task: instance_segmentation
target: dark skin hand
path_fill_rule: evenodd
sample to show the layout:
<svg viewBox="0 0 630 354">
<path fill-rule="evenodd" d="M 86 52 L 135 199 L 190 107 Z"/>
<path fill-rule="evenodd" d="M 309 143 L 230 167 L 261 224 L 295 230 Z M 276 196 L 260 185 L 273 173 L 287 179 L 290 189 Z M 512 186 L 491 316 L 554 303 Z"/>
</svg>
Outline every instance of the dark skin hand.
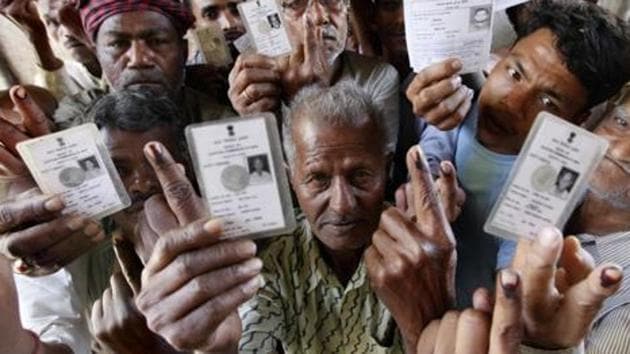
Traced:
<svg viewBox="0 0 630 354">
<path fill-rule="evenodd" d="M 20 122 L 14 124 L 0 119 L 0 140 L 4 146 L 0 151 L 0 163 L 3 167 L 5 175 L 10 184 L 8 197 L 0 206 L 0 230 L 3 234 L 0 238 L 0 253 L 12 260 L 21 259 L 13 264 L 16 271 L 32 275 L 40 275 L 49 274 L 68 264 L 103 240 L 105 236 L 99 222 L 71 215 L 62 215 L 64 205 L 59 196 L 44 195 L 37 189 L 16 149 L 16 143 L 49 133 L 52 128 L 52 123 L 29 95 L 24 88 L 18 86 L 11 89 L 10 94 L 16 109 L 20 116 Z"/>
<path fill-rule="evenodd" d="M 48 39 L 46 28 L 40 16 L 34 1 L 30 0 L 14 0 L 3 2 L 0 6 L 0 13 L 9 16 L 22 26 L 22 28 L 29 38 L 35 49 L 40 66 L 46 70 L 53 71 L 58 69 L 64 64 L 61 60 L 55 56 Z"/>
<path fill-rule="evenodd" d="M 497 278 L 496 293 L 493 306 L 489 295 L 485 289 L 480 289 L 475 292 L 473 300 L 473 308 L 467 309 L 461 312 L 455 311 L 449 311 L 443 317 L 434 320 L 423 329 L 417 347 L 417 354 L 510 354 L 519 352 L 519 348 L 522 337 L 522 320 L 520 316 L 522 304 L 521 283 L 518 274 L 510 270 L 503 270 Z"/>
<path fill-rule="evenodd" d="M 115 272 L 110 279 L 110 287 L 106 289 L 101 298 L 94 303 L 91 314 L 91 321 L 93 328 L 93 332 L 100 345 L 117 354 L 135 354 L 140 347 L 146 352 L 166 354 L 180 353 L 171 347 L 160 337 L 147 328 L 146 320 L 137 309 L 134 302 L 134 293 L 121 272 Z"/>
<path fill-rule="evenodd" d="M 391 312 L 400 330 L 408 353 L 413 353 L 422 329 L 430 321 L 443 315 L 454 304 L 455 288 L 454 280 L 456 261 L 455 240 L 442 206 L 439 194 L 435 189 L 428 165 L 419 148 L 414 146 L 407 154 L 407 165 L 410 172 L 414 204 L 414 215 L 407 215 L 398 208 L 390 207 L 382 213 L 379 226 L 372 237 L 372 245 L 365 251 L 365 260 L 371 285 L 377 296 Z"/>
<path fill-rule="evenodd" d="M 161 184 L 163 195 L 155 195 L 145 202 L 145 212 L 152 231 L 159 235 L 159 239 L 142 274 L 142 289 L 136 300 L 136 305 L 146 318 L 150 329 L 161 336 L 171 345 L 179 350 L 195 350 L 203 352 L 236 352 L 241 333 L 241 323 L 236 308 L 252 297 L 262 284 L 260 273 L 262 262 L 255 257 L 256 245 L 251 240 L 221 241 L 222 229 L 220 220 L 210 220 L 205 206 L 186 176 L 183 166 L 176 164 L 167 150 L 160 143 L 152 142 L 145 147 L 145 153 Z"/>
<path fill-rule="evenodd" d="M 466 196 L 465 192 L 458 184 L 456 169 L 450 161 L 442 161 L 440 164 L 440 177 L 435 182 L 435 186 L 438 192 L 448 220 L 451 223 L 457 219 L 461 213 L 466 200 Z M 398 188 L 395 194 L 396 206 L 408 215 L 413 215 L 414 211 L 414 204 L 413 193 L 410 183 L 405 183 Z"/>
<path fill-rule="evenodd" d="M 459 73 L 462 67 L 461 61 L 454 59 L 449 59 L 426 67 L 416 75 L 406 91 L 406 96 L 412 104 L 414 114 L 419 117 L 423 117 L 427 122 L 441 130 L 449 130 L 457 126 L 463 121 L 471 106 L 474 91 L 463 84 Z"/>
<path fill-rule="evenodd" d="M 550 349 L 568 348 L 576 346 L 584 339 L 590 328 L 592 322 L 604 301 L 615 293 L 621 285 L 623 274 L 619 266 L 609 263 L 593 267 L 592 261 L 581 248 L 578 240 L 572 236 L 563 241 L 561 233 L 552 227 L 542 230 L 536 240 L 522 240 L 518 245 L 512 268 L 521 275 L 523 283 L 523 315 L 525 332 L 524 343 L 536 347 Z"/>
<path fill-rule="evenodd" d="M 331 75 L 332 71 L 321 48 L 323 44 L 318 42 L 322 37 L 317 31 L 322 30 L 311 23 L 309 18 L 305 16 L 303 20 L 305 23 L 304 44 L 300 44 L 291 55 L 278 58 L 271 58 L 260 54 L 244 55 L 239 56 L 229 76 L 229 85 L 228 96 L 235 110 L 242 115 L 268 111 L 273 111 L 279 107 L 282 100 L 289 101 L 302 87 L 315 83 L 326 84 L 331 81 Z"/>
</svg>

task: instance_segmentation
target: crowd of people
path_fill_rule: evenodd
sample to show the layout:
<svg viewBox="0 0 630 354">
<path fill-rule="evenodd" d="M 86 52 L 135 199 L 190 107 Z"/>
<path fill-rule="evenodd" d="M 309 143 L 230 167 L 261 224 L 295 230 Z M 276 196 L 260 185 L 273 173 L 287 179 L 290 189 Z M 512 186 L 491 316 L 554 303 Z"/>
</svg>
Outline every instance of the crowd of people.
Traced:
<svg viewBox="0 0 630 354">
<path fill-rule="evenodd" d="M 0 313 L 0 354 L 156 353 L 540 353 L 630 354 L 630 24 L 630 1 L 580 0 L 530 0 L 495 13 L 492 59 L 480 73 L 461 75 L 462 61 L 453 57 L 414 72 L 409 65 L 402 0 L 279 0 L 280 16 L 294 51 L 287 56 L 269 57 L 240 46 L 248 33 L 237 7 L 242 0 L 0 0 Z M 263 113 L 272 112 L 277 120 L 298 225 L 292 233 L 261 240 L 223 238 L 222 219 L 212 217 L 199 191 L 183 131 L 188 124 Z M 608 141 L 608 150 L 588 181 L 588 188 L 563 230 L 545 226 L 536 238 L 511 241 L 485 233 L 484 226 L 539 112 L 549 112 Z M 102 221 L 63 212 L 68 207 L 62 197 L 41 192 L 17 150 L 16 144 L 85 123 L 95 123 L 133 204 Z M 222 34 L 234 60 L 220 68 L 207 62 L 193 31 L 212 27 Z M 252 161 L 255 179 L 271 178 L 261 159 Z"/>
</svg>

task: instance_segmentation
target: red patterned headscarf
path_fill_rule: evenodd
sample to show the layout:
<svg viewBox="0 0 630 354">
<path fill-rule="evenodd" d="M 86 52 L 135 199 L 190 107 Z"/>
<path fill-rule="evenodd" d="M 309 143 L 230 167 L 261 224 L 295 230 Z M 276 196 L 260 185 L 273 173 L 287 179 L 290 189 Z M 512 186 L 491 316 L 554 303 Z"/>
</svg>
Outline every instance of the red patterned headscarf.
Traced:
<svg viewBox="0 0 630 354">
<path fill-rule="evenodd" d="M 114 15 L 126 12 L 139 11 L 152 11 L 160 13 L 169 18 L 179 33 L 182 35 L 193 25 L 194 19 L 188 8 L 180 1 L 174 0 L 81 0 L 79 3 L 79 9 L 83 27 L 91 40 L 95 41 L 97 32 L 101 24 L 108 18 Z"/>
</svg>

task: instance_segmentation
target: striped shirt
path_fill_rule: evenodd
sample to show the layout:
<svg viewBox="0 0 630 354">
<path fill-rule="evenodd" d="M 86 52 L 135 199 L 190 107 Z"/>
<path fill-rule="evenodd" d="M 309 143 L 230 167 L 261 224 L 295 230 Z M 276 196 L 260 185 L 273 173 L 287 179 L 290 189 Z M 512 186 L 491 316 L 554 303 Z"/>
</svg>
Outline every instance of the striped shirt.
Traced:
<svg viewBox="0 0 630 354">
<path fill-rule="evenodd" d="M 584 234 L 578 236 L 584 249 L 588 251 L 594 257 L 596 264 L 611 262 L 618 264 L 622 267 L 624 275 L 623 283 L 617 294 L 607 300 L 595 319 L 591 331 L 585 340 L 586 354 L 630 354 L 630 231 L 617 233 L 598 237 Z"/>
<path fill-rule="evenodd" d="M 240 352 L 282 353 L 403 353 L 402 345 L 391 314 L 371 290 L 363 261 L 359 265 L 348 284 L 344 287 L 321 256 L 318 243 L 304 220 L 294 234 L 277 238 L 270 242 L 261 255 L 264 265 L 262 273 L 266 283 L 254 298 L 239 309 L 243 327 L 243 332 L 240 343 Z"/>
</svg>

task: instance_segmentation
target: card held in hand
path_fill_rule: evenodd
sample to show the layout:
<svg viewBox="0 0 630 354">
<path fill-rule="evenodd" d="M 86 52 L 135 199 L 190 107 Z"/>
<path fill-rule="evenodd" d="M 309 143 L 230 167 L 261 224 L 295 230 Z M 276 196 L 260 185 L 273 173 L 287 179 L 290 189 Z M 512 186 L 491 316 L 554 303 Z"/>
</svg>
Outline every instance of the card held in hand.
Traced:
<svg viewBox="0 0 630 354">
<path fill-rule="evenodd" d="M 534 238 L 543 227 L 552 226 L 562 229 L 579 201 L 584 195 L 590 176 L 604 156 L 608 147 L 607 140 L 553 115 L 542 111 L 538 116 L 511 171 L 507 181 L 484 226 L 486 232 L 501 237 L 514 240 L 521 238 Z"/>
<path fill-rule="evenodd" d="M 251 0 L 239 4 L 238 9 L 246 28 L 249 39 L 253 42 L 253 46 L 258 54 L 262 54 L 271 57 L 276 57 L 286 55 L 292 53 L 292 47 L 285 27 L 280 8 L 276 0 Z"/>
<path fill-rule="evenodd" d="M 22 142 L 17 145 L 17 150 L 24 161 L 35 181 L 43 193 L 60 195 L 66 206 L 63 213 L 84 216 L 99 219 L 115 213 L 129 206 L 131 201 L 117 172 L 95 124 L 88 123 L 79 126 Z"/>
<path fill-rule="evenodd" d="M 271 114 L 263 113 L 255 116 L 243 117 L 190 125 L 186 129 L 186 137 L 202 195 L 208 206 L 212 217 L 222 218 L 225 238 L 259 238 L 284 234 L 292 231 L 295 227 L 295 219 L 287 175 L 284 168 L 281 144 L 275 117 Z"/>
</svg>

